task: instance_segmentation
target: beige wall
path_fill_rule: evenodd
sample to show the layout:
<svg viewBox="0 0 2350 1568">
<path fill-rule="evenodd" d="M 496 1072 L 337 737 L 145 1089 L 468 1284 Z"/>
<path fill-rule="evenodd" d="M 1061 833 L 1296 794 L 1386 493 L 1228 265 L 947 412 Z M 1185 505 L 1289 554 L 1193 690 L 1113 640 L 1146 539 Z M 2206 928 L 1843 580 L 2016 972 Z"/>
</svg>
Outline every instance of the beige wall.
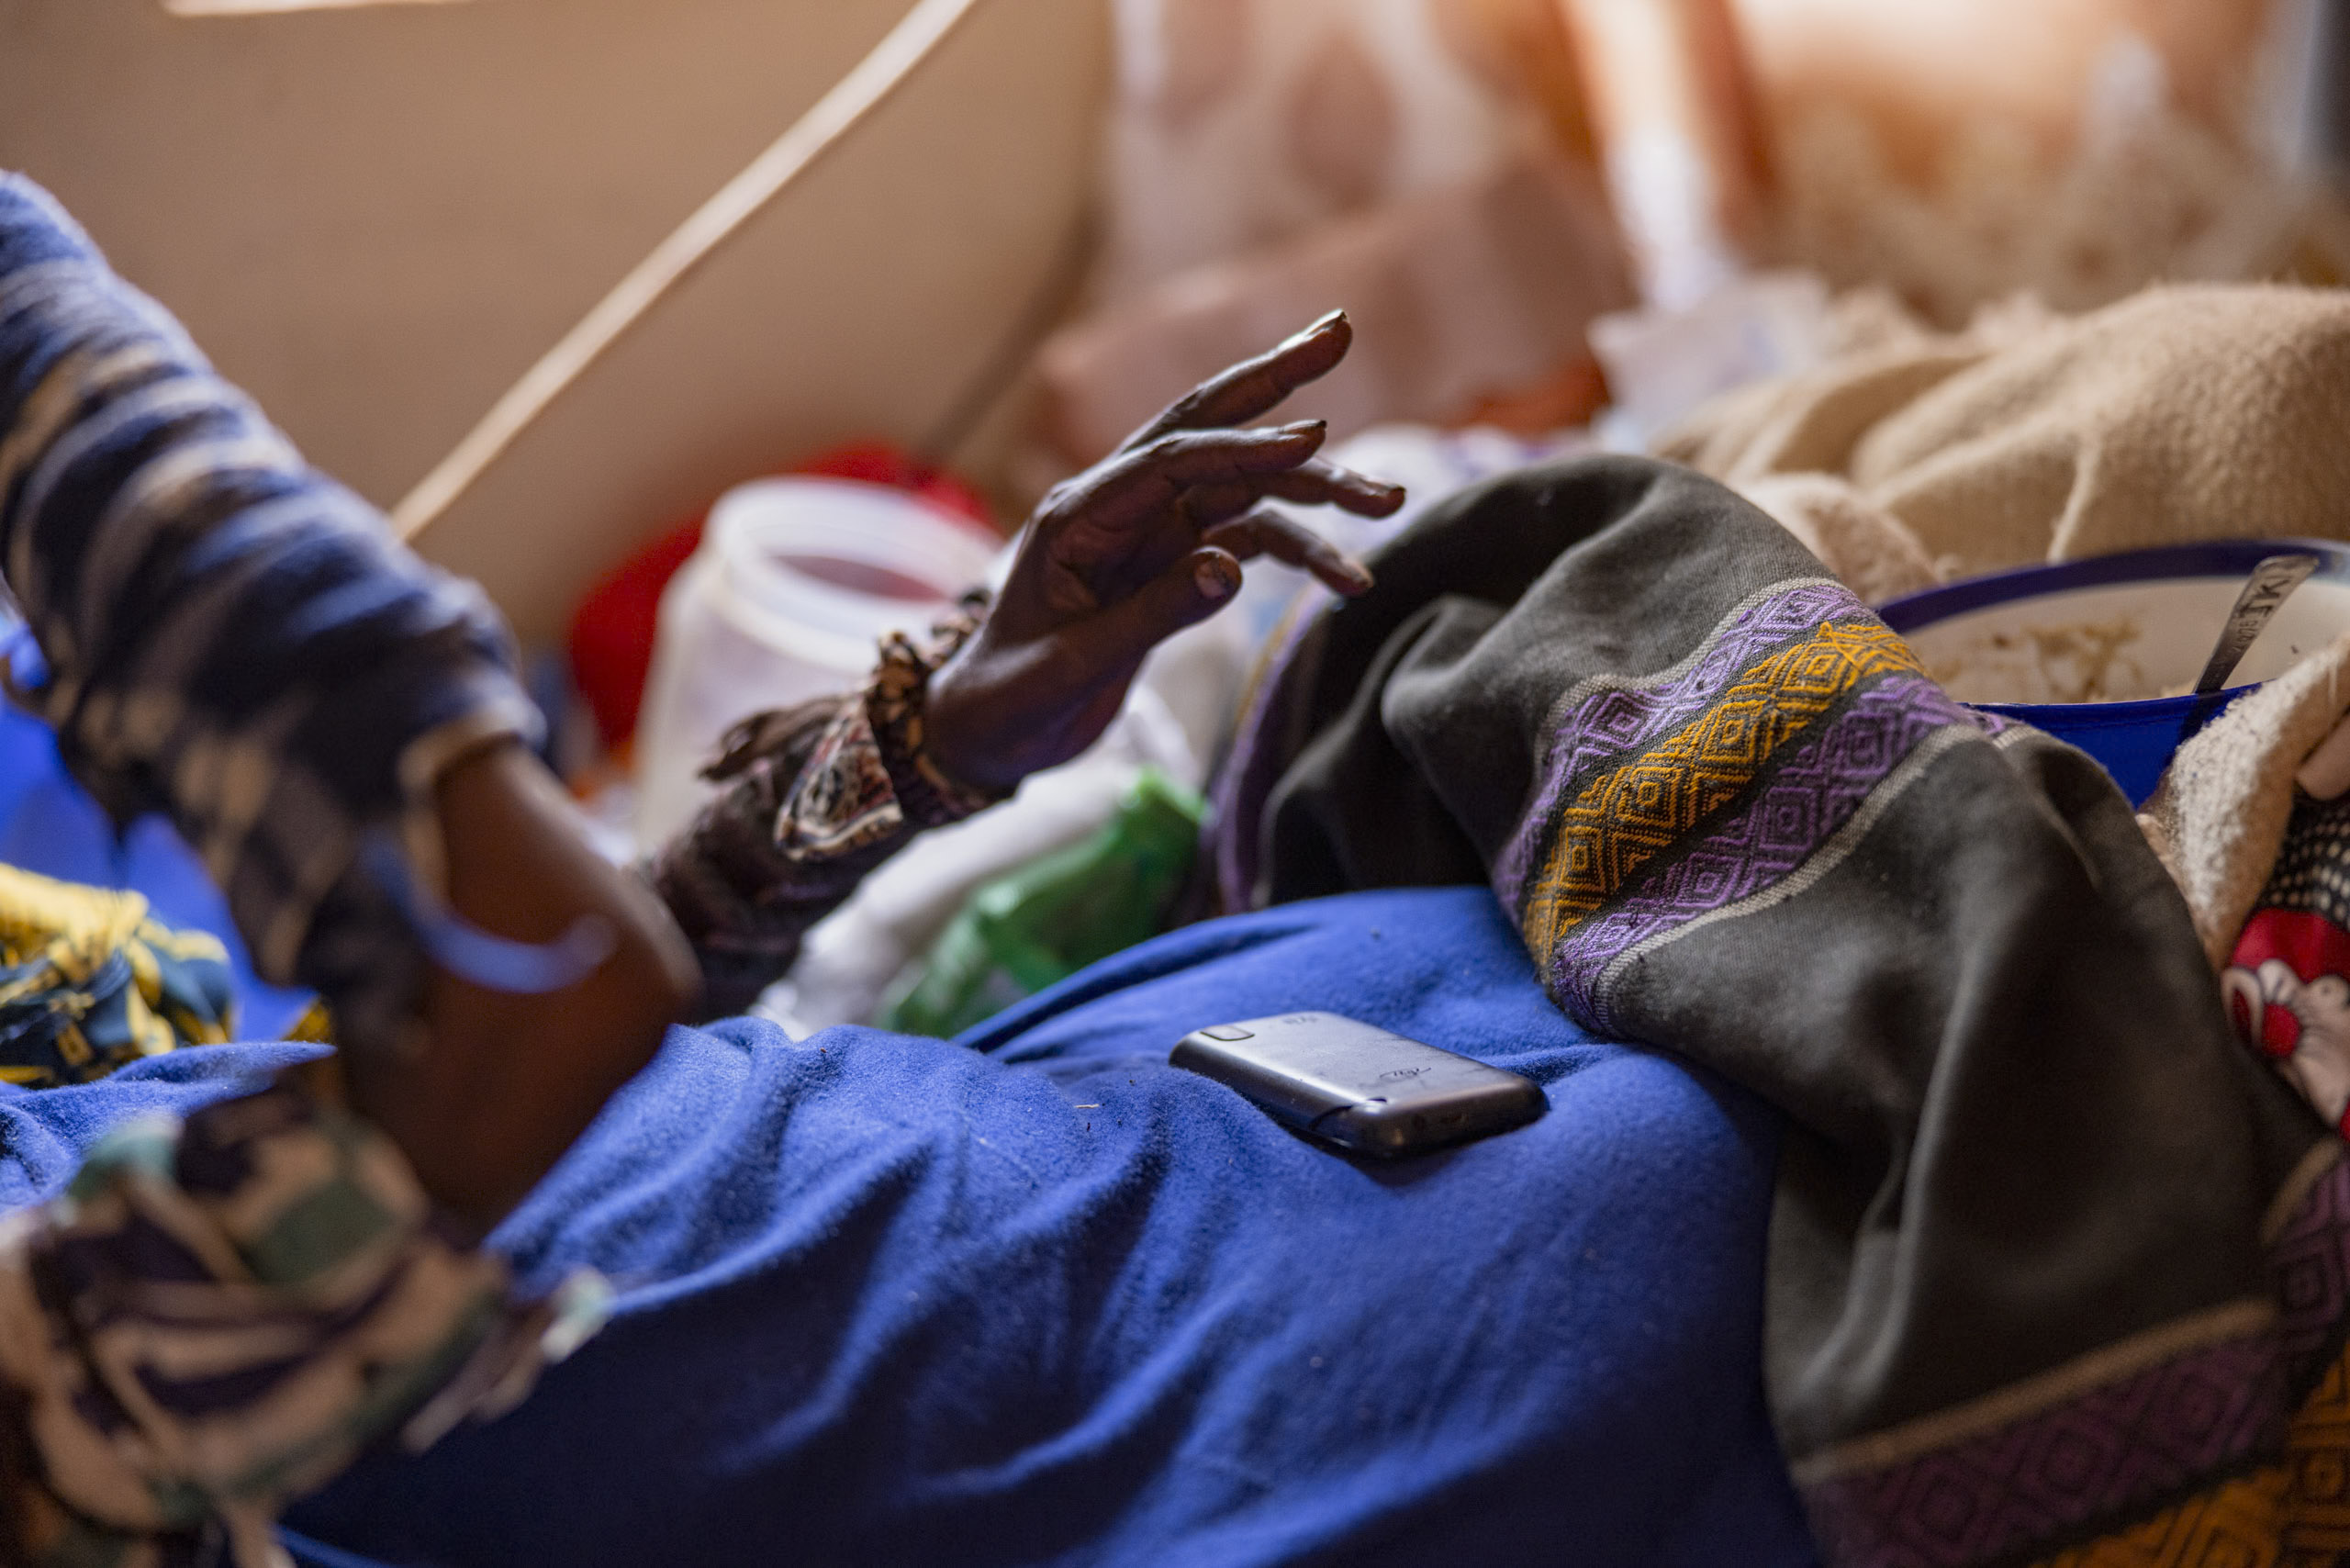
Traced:
<svg viewBox="0 0 2350 1568">
<path fill-rule="evenodd" d="M 252 391 L 315 461 L 381 503 L 393 503 L 464 433 L 496 398 L 658 240 L 782 130 L 896 22 L 907 0 L 493 0 L 242 17 L 172 17 L 152 0 L 0 0 L 0 159 L 55 189 L 131 278 L 177 311 L 227 374 Z M 934 424 L 1056 265 L 1081 207 L 1107 46 L 1100 0 L 990 0 L 915 83 L 631 337 L 423 541 L 427 552 L 484 579 L 529 637 L 554 633 L 582 583 L 635 537 L 735 479 L 854 433 L 912 439 Z"/>
</svg>

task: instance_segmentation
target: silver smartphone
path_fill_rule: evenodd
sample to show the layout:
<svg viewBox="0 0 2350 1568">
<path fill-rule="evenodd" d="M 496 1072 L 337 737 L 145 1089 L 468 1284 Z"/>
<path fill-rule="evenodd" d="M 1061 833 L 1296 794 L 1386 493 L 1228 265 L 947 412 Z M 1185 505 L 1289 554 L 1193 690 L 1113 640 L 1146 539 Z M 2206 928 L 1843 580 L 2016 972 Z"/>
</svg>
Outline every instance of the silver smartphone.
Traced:
<svg viewBox="0 0 2350 1568">
<path fill-rule="evenodd" d="M 1300 1012 L 1202 1028 L 1184 1036 L 1170 1054 L 1170 1063 L 1225 1083 L 1289 1126 L 1354 1150 L 1391 1157 L 1426 1152 L 1514 1128 L 1537 1119 L 1548 1106 L 1539 1086 L 1528 1078 L 1326 1011 Z"/>
</svg>

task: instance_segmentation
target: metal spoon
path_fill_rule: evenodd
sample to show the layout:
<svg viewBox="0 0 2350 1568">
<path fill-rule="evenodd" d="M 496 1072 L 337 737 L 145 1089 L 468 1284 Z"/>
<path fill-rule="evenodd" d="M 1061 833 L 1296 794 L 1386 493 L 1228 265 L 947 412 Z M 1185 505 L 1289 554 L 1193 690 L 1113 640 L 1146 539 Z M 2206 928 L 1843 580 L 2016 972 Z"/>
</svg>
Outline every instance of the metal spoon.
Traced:
<svg viewBox="0 0 2350 1568">
<path fill-rule="evenodd" d="M 2193 691 L 2198 697 L 2221 692 L 2249 648 L 2279 607 L 2319 567 L 2319 556 L 2307 554 L 2282 554 L 2266 557 L 2256 563 L 2234 602 Z"/>
</svg>

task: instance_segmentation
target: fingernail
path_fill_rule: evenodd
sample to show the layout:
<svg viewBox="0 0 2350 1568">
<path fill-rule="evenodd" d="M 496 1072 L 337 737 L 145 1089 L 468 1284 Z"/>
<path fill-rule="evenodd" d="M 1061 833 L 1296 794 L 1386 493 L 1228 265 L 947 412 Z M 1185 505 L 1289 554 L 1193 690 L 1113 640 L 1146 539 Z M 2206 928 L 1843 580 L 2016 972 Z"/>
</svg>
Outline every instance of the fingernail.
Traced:
<svg viewBox="0 0 2350 1568">
<path fill-rule="evenodd" d="M 1195 584 L 1203 598 L 1219 600 L 1228 596 L 1237 585 L 1227 573 L 1229 568 L 1224 560 L 1212 557 L 1199 562 L 1194 568 Z"/>
<path fill-rule="evenodd" d="M 1374 579 L 1367 566 L 1349 556 L 1341 558 L 1338 564 L 1342 575 L 1352 584 L 1360 589 L 1367 589 L 1374 585 Z"/>
<path fill-rule="evenodd" d="M 1316 337 L 1326 333 L 1338 324 L 1347 319 L 1346 312 L 1342 308 L 1331 311 L 1285 340 L 1281 347 L 1285 350 L 1302 345 Z"/>
<path fill-rule="evenodd" d="M 1281 427 L 1281 434 L 1294 437 L 1311 435 L 1318 436 L 1326 432 L 1327 421 L 1322 418 L 1289 422 Z"/>
</svg>

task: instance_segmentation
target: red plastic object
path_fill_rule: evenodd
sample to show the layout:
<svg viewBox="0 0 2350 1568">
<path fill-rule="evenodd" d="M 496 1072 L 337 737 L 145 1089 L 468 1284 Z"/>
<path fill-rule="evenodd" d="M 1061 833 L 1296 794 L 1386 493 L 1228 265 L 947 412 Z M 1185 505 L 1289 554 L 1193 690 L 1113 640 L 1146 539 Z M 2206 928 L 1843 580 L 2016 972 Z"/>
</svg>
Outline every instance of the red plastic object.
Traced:
<svg viewBox="0 0 2350 1568">
<path fill-rule="evenodd" d="M 672 524 L 597 581 L 583 599 L 571 624 L 567 649 L 575 685 L 593 712 L 603 745 L 616 750 L 632 736 L 649 671 L 660 599 L 670 579 L 698 547 L 707 515 L 705 511 Z M 946 514 L 966 521 L 993 543 L 1001 538 L 979 494 L 950 476 L 923 467 L 901 451 L 882 442 L 858 442 L 834 449 L 789 472 L 883 485 L 917 494 Z"/>
<path fill-rule="evenodd" d="M 904 453 L 882 442 L 852 443 L 834 448 L 790 471 L 801 475 L 850 479 L 887 486 L 916 494 L 948 514 L 972 523 L 992 543 L 1002 539 L 982 498 L 968 487 L 944 471 L 923 467 Z"/>
</svg>

